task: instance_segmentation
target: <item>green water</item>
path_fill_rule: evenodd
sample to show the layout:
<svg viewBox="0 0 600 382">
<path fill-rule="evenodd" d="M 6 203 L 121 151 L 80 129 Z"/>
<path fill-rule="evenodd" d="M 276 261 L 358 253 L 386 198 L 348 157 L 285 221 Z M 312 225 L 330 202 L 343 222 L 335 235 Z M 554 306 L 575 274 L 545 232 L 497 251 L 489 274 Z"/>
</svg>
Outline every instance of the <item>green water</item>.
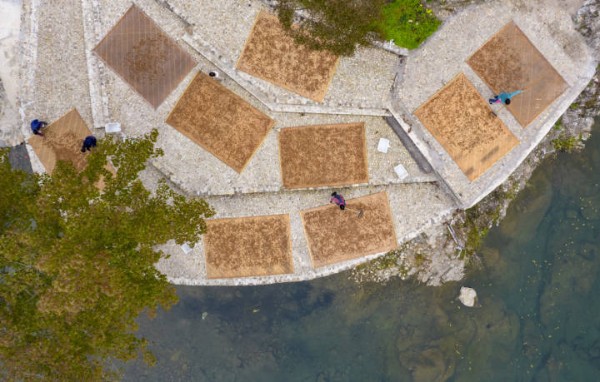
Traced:
<svg viewBox="0 0 600 382">
<path fill-rule="evenodd" d="M 140 319 L 140 330 L 152 343 L 152 348 L 159 360 L 156 367 L 148 368 L 137 362 L 127 366 L 126 380 L 181 381 L 559 381 L 600 381 L 600 178 L 600 126 L 597 122 L 593 136 L 582 153 L 560 155 L 554 160 L 548 160 L 536 171 L 527 188 L 513 204 L 501 226 L 492 230 L 482 250 L 482 268 L 471 270 L 466 280 L 436 288 L 395 280 L 384 286 L 369 284 L 361 287 L 348 280 L 348 273 L 310 282 L 259 287 L 231 288 L 181 287 L 177 289 L 181 300 L 171 311 L 162 313 L 154 320 Z M 481 308 L 465 308 L 455 299 L 462 284 L 473 287 L 479 293 Z"/>
</svg>

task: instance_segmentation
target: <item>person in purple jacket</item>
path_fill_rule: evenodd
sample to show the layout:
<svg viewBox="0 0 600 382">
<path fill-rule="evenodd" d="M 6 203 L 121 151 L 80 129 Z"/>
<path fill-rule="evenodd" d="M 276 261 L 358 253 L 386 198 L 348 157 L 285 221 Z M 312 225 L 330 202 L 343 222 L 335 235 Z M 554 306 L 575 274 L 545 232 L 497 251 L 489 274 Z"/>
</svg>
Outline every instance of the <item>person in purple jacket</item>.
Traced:
<svg viewBox="0 0 600 382">
<path fill-rule="evenodd" d="M 345 200 L 342 195 L 338 194 L 336 193 L 338 192 L 333 192 L 331 195 L 330 203 L 333 203 L 337 205 L 342 210 L 344 210 L 346 206 L 346 204 Z"/>
</svg>

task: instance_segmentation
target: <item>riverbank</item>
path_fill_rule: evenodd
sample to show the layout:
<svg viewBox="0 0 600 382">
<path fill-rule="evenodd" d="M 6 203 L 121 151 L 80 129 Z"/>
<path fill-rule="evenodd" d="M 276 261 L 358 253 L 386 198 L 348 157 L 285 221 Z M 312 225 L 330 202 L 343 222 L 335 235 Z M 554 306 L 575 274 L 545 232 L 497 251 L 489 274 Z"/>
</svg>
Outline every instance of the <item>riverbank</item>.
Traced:
<svg viewBox="0 0 600 382">
<path fill-rule="evenodd" d="M 500 224 L 503 219 L 510 204 L 525 187 L 534 171 L 545 158 L 556 157 L 557 152 L 582 150 L 585 146 L 585 141 L 590 137 L 594 119 L 600 116 L 600 65 L 587 86 L 538 145 L 504 183 L 473 207 L 465 211 L 458 210 L 450 219 L 442 224 L 432 227 L 418 237 L 404 244 L 401 248 L 373 261 L 358 267 L 351 273 L 351 278 L 360 283 L 371 281 L 385 283 L 396 277 L 404 279 L 413 277 L 420 282 L 430 285 L 440 285 L 446 282 L 456 280 L 453 273 L 448 271 L 449 259 L 462 258 L 468 267 L 479 266 L 481 259 L 479 249 L 490 229 Z M 600 6 L 596 0 L 576 0 L 563 2 L 588 45 L 596 54 L 596 60 L 600 61 L 600 25 L 597 21 L 599 16 Z M 440 19 L 447 19 L 478 2 L 471 0 L 455 0 L 434 3 L 432 7 Z"/>
</svg>

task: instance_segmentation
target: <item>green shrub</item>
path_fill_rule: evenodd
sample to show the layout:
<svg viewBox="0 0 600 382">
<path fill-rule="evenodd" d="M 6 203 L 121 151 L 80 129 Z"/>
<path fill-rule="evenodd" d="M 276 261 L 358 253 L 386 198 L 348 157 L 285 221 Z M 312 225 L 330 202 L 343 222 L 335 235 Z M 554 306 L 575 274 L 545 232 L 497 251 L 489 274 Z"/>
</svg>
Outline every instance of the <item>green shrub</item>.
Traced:
<svg viewBox="0 0 600 382">
<path fill-rule="evenodd" d="M 424 7 L 419 0 L 394 0 L 382 8 L 381 21 L 376 22 L 376 27 L 380 35 L 386 40 L 394 40 L 396 45 L 410 49 L 416 48 L 426 39 L 435 32 L 441 23 L 435 16 L 431 10 Z"/>
</svg>

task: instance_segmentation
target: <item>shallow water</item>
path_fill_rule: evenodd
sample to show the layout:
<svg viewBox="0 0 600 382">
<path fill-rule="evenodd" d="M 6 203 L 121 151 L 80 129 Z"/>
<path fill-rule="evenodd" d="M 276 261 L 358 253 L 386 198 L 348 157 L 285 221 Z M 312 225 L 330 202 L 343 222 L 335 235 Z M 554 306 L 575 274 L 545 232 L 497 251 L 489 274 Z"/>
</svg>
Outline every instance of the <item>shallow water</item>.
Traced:
<svg viewBox="0 0 600 382">
<path fill-rule="evenodd" d="M 596 123 L 594 134 L 583 153 L 558 155 L 555 160 L 548 160 L 536 170 L 526 189 L 511 206 L 501 226 L 492 230 L 482 250 L 482 267 L 471 271 L 466 280 L 436 288 L 395 280 L 384 286 L 373 284 L 358 286 L 344 274 L 310 282 L 259 287 L 230 288 L 178 287 L 180 303 L 154 320 L 140 319 L 140 332 L 152 342 L 152 349 L 160 362 L 153 369 L 136 362 L 127 366 L 125 380 L 180 381 L 579 381 L 594 381 L 600 378 L 600 258 L 600 123 Z M 462 284 L 477 289 L 481 308 L 465 308 L 455 298 Z"/>
</svg>

